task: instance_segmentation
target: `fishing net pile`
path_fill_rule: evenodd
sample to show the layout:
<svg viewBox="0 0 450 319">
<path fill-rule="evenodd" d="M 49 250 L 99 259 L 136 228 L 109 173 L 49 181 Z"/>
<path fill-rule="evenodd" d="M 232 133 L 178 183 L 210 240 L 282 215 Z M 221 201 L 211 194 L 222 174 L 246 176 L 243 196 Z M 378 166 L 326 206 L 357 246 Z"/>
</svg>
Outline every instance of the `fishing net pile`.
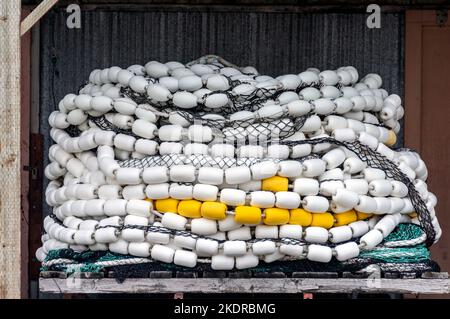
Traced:
<svg viewBox="0 0 450 319">
<path fill-rule="evenodd" d="M 439 239 L 441 232 L 434 210 L 437 199 L 427 188 L 427 167 L 418 154 L 409 149 L 394 148 L 404 112 L 400 97 L 383 89 L 381 76 L 371 73 L 361 78 L 352 66 L 322 71 L 312 68 L 300 73 L 273 77 L 262 75 L 253 67 L 240 68 L 216 56 L 206 56 L 187 64 L 153 61 L 123 69 L 116 67 L 92 71 L 86 84 L 75 94 L 67 94 L 49 117 L 52 138 L 56 143 L 49 148 L 49 163 L 44 174 L 50 181 L 44 195 L 53 212 L 44 221 L 43 246 L 35 253 L 45 269 L 75 270 L 147 264 L 154 269 L 165 265 L 184 268 L 222 270 L 257 268 L 273 264 L 279 269 L 309 265 L 332 265 L 350 269 L 376 262 L 425 268 L 429 257 L 427 247 Z"/>
</svg>

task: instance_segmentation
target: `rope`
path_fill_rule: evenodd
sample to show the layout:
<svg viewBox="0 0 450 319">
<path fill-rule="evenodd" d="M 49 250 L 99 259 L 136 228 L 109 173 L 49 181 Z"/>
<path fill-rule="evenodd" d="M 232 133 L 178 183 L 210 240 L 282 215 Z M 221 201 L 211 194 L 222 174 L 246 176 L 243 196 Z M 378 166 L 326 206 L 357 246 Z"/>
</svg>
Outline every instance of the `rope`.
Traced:
<svg viewBox="0 0 450 319">
<path fill-rule="evenodd" d="M 398 247 L 413 246 L 421 244 L 425 242 L 426 240 L 426 234 L 423 234 L 419 237 L 414 239 L 397 241 L 390 242 L 386 242 L 383 246 L 385 247 L 389 247 L 393 248 L 394 247 Z"/>
<path fill-rule="evenodd" d="M 42 262 L 42 266 L 45 267 L 50 267 L 56 265 L 67 264 L 71 264 L 75 263 L 75 261 L 70 259 L 58 258 L 59 259 L 55 259 L 47 261 Z"/>
</svg>

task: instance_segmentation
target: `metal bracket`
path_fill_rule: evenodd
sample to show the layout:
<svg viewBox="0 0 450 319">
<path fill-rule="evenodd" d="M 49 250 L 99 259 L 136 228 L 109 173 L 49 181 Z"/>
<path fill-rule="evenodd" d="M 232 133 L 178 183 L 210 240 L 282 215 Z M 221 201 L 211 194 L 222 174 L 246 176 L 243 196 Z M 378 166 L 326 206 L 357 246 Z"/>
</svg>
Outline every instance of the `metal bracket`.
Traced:
<svg viewBox="0 0 450 319">
<path fill-rule="evenodd" d="M 436 10 L 436 24 L 440 27 L 441 27 L 445 26 L 448 20 L 448 13 L 447 9 L 438 9 L 440 10 Z"/>
<path fill-rule="evenodd" d="M 37 167 L 29 166 L 25 166 L 27 165 L 23 166 L 23 171 L 26 171 L 30 173 L 31 175 L 31 179 L 36 180 L 38 177 L 38 169 Z"/>
</svg>

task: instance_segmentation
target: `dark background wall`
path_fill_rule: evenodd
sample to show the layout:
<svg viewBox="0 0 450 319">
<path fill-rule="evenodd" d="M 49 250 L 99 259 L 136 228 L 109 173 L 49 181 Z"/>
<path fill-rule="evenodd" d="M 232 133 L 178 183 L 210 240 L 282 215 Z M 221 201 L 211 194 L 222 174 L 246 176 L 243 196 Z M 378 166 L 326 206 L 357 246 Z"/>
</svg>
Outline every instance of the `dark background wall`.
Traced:
<svg viewBox="0 0 450 319">
<path fill-rule="evenodd" d="M 145 11 L 104 9 L 82 10 L 82 29 L 67 29 L 66 24 L 67 13 L 60 7 L 47 14 L 41 22 L 40 43 L 40 132 L 47 137 L 49 129 L 47 119 L 50 112 L 57 108 L 57 103 L 68 93 L 75 92 L 82 83 L 86 81 L 91 70 L 115 65 L 126 67 L 132 64 L 144 64 L 151 60 L 167 61 L 172 60 L 187 62 L 206 54 L 217 54 L 235 64 L 242 66 L 253 65 L 263 74 L 276 75 L 287 73 L 298 73 L 309 67 L 316 67 L 320 69 L 334 69 L 346 65 L 354 65 L 362 75 L 371 72 L 380 73 L 384 82 L 383 87 L 390 92 L 403 96 L 404 78 L 404 13 L 382 13 L 380 30 L 366 28 L 367 15 L 363 9 L 360 13 L 315 13 L 271 12 L 267 8 L 250 10 L 212 8 L 208 9 L 184 7 L 176 10 L 168 8 L 146 8 Z M 49 147 L 50 139 L 45 138 L 45 149 Z"/>
<path fill-rule="evenodd" d="M 174 5 L 231 5 L 250 6 L 254 5 L 267 6 L 284 6 L 307 7 L 344 7 L 350 8 L 367 6 L 370 2 L 366 0 L 78 0 L 79 3 L 85 4 L 100 5 L 104 4 L 109 5 L 113 4 L 128 5 L 132 4 L 147 5 L 165 5 L 169 4 Z M 399 7 L 403 6 L 425 8 L 437 7 L 448 4 L 448 0 L 378 0 L 376 3 L 383 6 L 392 6 Z M 39 4 L 43 0 L 22 0 L 22 5 L 34 5 Z M 64 6 L 73 3 L 73 0 L 60 0 L 57 5 Z"/>
</svg>

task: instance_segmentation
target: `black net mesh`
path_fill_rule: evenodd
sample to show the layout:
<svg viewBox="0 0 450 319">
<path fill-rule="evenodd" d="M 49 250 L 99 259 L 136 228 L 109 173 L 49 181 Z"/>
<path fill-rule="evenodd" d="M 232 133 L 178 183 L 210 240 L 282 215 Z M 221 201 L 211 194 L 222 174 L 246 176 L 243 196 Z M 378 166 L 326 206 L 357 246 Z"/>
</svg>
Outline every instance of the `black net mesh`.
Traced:
<svg viewBox="0 0 450 319">
<path fill-rule="evenodd" d="M 65 129 L 65 130 L 70 137 L 76 137 L 80 135 L 81 133 L 81 131 L 78 127 L 74 125 L 70 125 L 69 127 Z"/>
<path fill-rule="evenodd" d="M 221 138 L 226 142 L 230 143 L 239 142 L 243 143 L 246 142 L 274 142 L 291 136 L 303 126 L 308 116 L 293 118 L 289 117 L 279 118 L 250 119 L 246 120 L 231 121 L 227 120 L 204 119 L 189 112 L 185 111 L 177 111 L 176 113 L 188 121 L 192 124 L 196 124 L 208 126 L 213 130 L 215 138 Z M 109 121 L 103 116 L 96 117 L 90 116 L 89 120 L 93 122 L 96 126 L 102 129 L 132 136 L 137 137 L 131 130 L 123 129 L 118 127 Z"/>
<path fill-rule="evenodd" d="M 235 125 L 234 127 L 225 128 L 222 132 L 221 137 L 227 142 L 247 141 L 260 143 L 264 141 L 271 142 L 277 141 L 281 139 L 290 137 L 302 127 L 307 117 L 299 117 L 294 119 L 288 118 L 277 119 L 272 121 L 267 121 L 266 119 L 259 121 L 257 120 L 252 123 L 245 123 L 244 121 L 240 121 L 239 125 Z"/>
<path fill-rule="evenodd" d="M 208 155 L 196 154 L 187 156 L 180 154 L 166 154 L 168 155 L 156 156 L 149 156 L 142 159 L 131 159 L 118 162 L 121 167 L 134 167 L 143 169 L 145 168 L 157 166 L 164 166 L 169 168 L 175 165 L 192 165 L 197 168 L 204 167 L 215 167 L 225 169 L 238 166 L 250 166 L 259 162 L 268 161 L 268 158 L 240 158 L 218 157 L 212 157 Z M 278 162 L 280 159 L 270 159 L 270 161 Z"/>
<path fill-rule="evenodd" d="M 123 129 L 120 128 L 109 121 L 104 117 L 106 116 L 101 116 L 97 117 L 89 116 L 89 120 L 93 122 L 96 126 L 103 130 L 110 131 L 117 133 L 129 135 L 138 138 L 140 138 L 134 134 L 131 130 Z"/>
<path fill-rule="evenodd" d="M 229 89 L 224 91 L 219 90 L 203 95 L 203 100 L 212 94 L 216 94 L 221 93 L 226 94 L 230 102 L 228 106 L 224 107 L 219 110 L 215 109 L 214 112 L 218 111 L 224 116 L 232 114 L 239 111 L 254 111 L 259 109 L 263 104 L 269 100 L 275 100 L 281 93 L 288 91 L 279 85 L 275 85 L 264 88 L 255 88 L 247 92 L 239 92 L 239 94 L 233 92 L 233 89 L 242 84 L 249 83 L 245 80 L 232 80 L 230 77 L 223 75 L 228 81 Z M 150 99 L 147 93 L 138 93 L 134 91 L 129 87 L 121 87 L 120 92 L 121 96 L 130 98 L 131 99 L 138 104 L 147 104 L 160 109 L 170 107 L 176 108 L 171 100 L 164 102 L 156 102 Z M 302 84 L 294 91 L 298 93 L 304 88 L 309 87 L 320 89 L 322 85 L 318 83 L 313 83 L 308 85 Z M 190 110 L 197 113 L 205 110 L 206 108 L 202 105 Z M 156 83 L 158 80 L 150 79 L 151 83 Z M 340 85 L 336 87 L 340 90 Z M 219 67 L 224 68 L 221 64 Z"/>
<path fill-rule="evenodd" d="M 383 155 L 373 150 L 357 141 L 351 142 L 344 142 L 336 140 L 332 138 L 318 138 L 314 139 L 299 141 L 281 141 L 281 144 L 290 145 L 309 144 L 313 145 L 325 143 L 344 147 L 353 152 L 370 167 L 379 169 L 385 172 L 387 177 L 404 183 L 408 189 L 408 195 L 418 216 L 419 221 L 427 236 L 426 242 L 429 247 L 434 243 L 436 234 L 435 230 L 432 224 L 430 212 L 428 210 L 425 203 L 416 189 L 412 181 L 398 168 L 396 164 L 391 161 Z"/>
<path fill-rule="evenodd" d="M 158 103 L 153 102 L 148 98 L 147 94 L 144 94 L 138 93 L 134 91 L 129 87 L 121 87 L 120 89 L 120 93 L 122 97 L 125 97 L 129 98 L 138 104 L 149 104 L 153 106 L 159 106 L 157 107 L 165 106 L 168 104 Z"/>
<path fill-rule="evenodd" d="M 120 231 L 124 229 L 138 229 L 143 230 L 149 233 L 154 233 L 169 234 L 173 236 L 179 236 L 188 237 L 196 239 L 202 238 L 205 239 L 213 240 L 219 243 L 223 243 L 228 240 L 224 240 L 212 239 L 206 236 L 198 235 L 188 231 L 175 230 L 163 227 L 150 225 L 149 226 L 131 225 L 127 225 L 123 226 L 101 226 L 96 229 L 107 228 L 115 228 Z M 278 239 L 266 238 L 253 238 L 245 242 L 252 243 L 268 241 L 271 241 L 283 244 L 299 245 L 303 245 L 309 243 L 302 239 L 282 238 Z M 328 247 L 333 247 L 337 244 L 329 243 Z"/>
<path fill-rule="evenodd" d="M 344 142 L 336 140 L 332 138 L 317 138 L 308 140 L 296 141 L 280 141 L 280 144 L 292 146 L 303 144 L 309 144 L 313 145 L 322 144 L 327 144 L 344 147 L 353 152 L 370 167 L 379 169 L 385 172 L 387 177 L 404 183 L 408 189 L 408 195 L 418 216 L 418 218 L 427 236 L 426 242 L 429 247 L 434 243 L 436 233 L 431 220 L 431 216 L 427 208 L 425 203 L 416 189 L 413 182 L 397 167 L 397 165 L 381 154 L 373 150 L 357 141 L 351 142 Z M 207 166 L 210 167 L 218 167 L 224 169 L 236 166 L 249 166 L 268 159 L 248 158 L 236 158 L 218 157 L 214 158 L 210 156 L 199 154 L 188 156 L 177 154 L 157 156 L 150 156 L 143 159 L 132 159 L 119 162 L 120 167 L 134 167 L 143 168 L 155 166 L 165 166 L 170 167 L 174 165 L 189 164 L 198 168 Z"/>
</svg>

